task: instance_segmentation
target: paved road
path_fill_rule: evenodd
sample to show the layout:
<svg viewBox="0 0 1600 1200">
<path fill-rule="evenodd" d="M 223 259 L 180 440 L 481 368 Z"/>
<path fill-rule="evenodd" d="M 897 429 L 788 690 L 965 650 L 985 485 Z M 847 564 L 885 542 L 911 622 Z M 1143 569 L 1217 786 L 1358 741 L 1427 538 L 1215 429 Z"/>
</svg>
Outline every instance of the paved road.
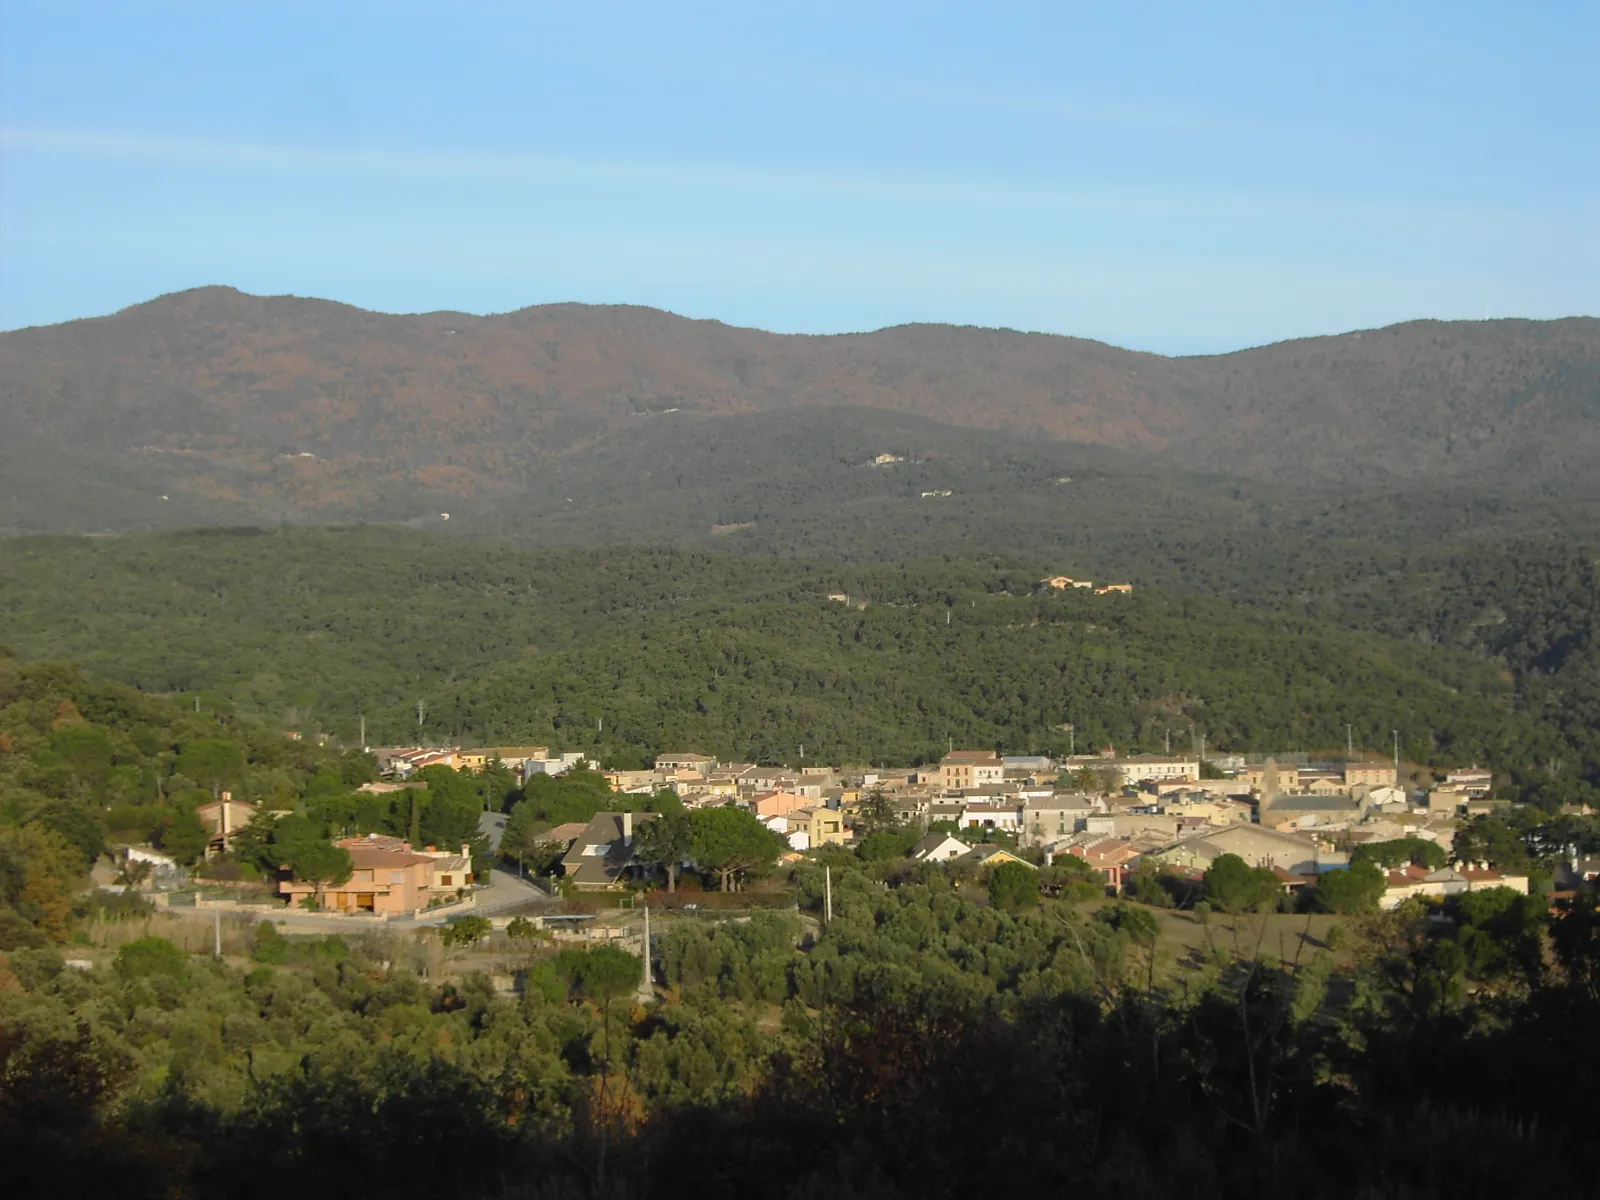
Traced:
<svg viewBox="0 0 1600 1200">
<path fill-rule="evenodd" d="M 545 893 L 513 874 L 494 869 L 489 884 L 477 890 L 477 902 L 473 907 L 464 909 L 453 906 L 420 915 L 415 918 L 393 918 L 383 922 L 370 917 L 329 915 L 316 916 L 287 909 L 267 909 L 259 919 L 269 919 L 291 933 L 343 933 L 378 930 L 406 931 L 443 925 L 452 915 L 467 914 L 489 916 L 512 909 L 554 903 Z M 212 922 L 215 918 L 213 909 L 175 907 L 168 910 L 175 915 Z M 224 921 L 237 921 L 242 914 L 223 912 Z"/>
<path fill-rule="evenodd" d="M 506 814 L 486 812 L 480 815 L 479 824 L 479 831 L 487 836 L 494 852 L 498 853 L 505 826 L 508 818 Z"/>
</svg>

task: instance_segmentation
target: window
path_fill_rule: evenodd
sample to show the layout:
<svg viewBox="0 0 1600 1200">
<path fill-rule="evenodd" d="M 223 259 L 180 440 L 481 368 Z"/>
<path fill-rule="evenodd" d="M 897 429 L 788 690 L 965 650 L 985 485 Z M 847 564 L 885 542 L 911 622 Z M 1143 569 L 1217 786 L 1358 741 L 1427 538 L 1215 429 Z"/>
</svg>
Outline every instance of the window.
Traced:
<svg viewBox="0 0 1600 1200">
<path fill-rule="evenodd" d="M 402 884 L 405 880 L 405 875 L 404 871 L 398 870 L 391 870 L 389 873 L 389 882 L 392 884 Z"/>
<path fill-rule="evenodd" d="M 610 843 L 596 844 L 586 845 L 583 852 L 583 856 L 588 857 L 603 857 L 609 852 Z"/>
<path fill-rule="evenodd" d="M 448 887 L 453 885 L 453 876 L 449 874 L 443 874 L 441 877 L 441 886 Z"/>
</svg>

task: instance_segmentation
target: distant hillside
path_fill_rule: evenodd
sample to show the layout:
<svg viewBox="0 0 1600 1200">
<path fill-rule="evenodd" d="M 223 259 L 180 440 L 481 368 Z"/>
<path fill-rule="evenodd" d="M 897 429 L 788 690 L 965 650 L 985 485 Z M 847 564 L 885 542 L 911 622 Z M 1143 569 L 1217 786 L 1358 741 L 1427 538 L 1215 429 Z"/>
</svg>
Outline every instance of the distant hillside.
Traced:
<svg viewBox="0 0 1600 1200">
<path fill-rule="evenodd" d="M 0 335 L 0 531 L 155 527 L 238 520 L 381 519 L 528 511 L 543 475 L 597 484 L 605 462 L 636 457 L 639 444 L 715 441 L 728 420 L 815 413 L 793 430 L 824 430 L 837 411 L 868 412 L 1041 446 L 1056 443 L 1118 451 L 1128 475 L 1178 469 L 1280 484 L 1385 490 L 1450 487 L 1497 491 L 1595 486 L 1600 450 L 1600 320 L 1413 323 L 1376 331 L 1298 341 L 1217 357 L 1170 359 L 1059 336 L 928 325 L 833 337 L 775 335 L 639 308 L 548 305 L 499 316 L 377 314 L 323 301 L 206 288 L 161 298 L 108 317 Z M 853 464 L 903 448 L 892 429 L 823 451 L 813 437 L 763 460 L 759 444 L 723 472 L 749 477 L 826 457 Z"/>
<path fill-rule="evenodd" d="M 372 739 L 466 738 L 492 744 L 531 739 L 599 756 L 646 756 L 679 746 L 761 761 L 791 760 L 803 744 L 812 760 L 904 762 L 936 755 L 949 737 L 968 744 L 1063 753 L 1071 744 L 1062 722 L 1074 722 L 1079 744 L 1153 750 L 1198 728 L 1215 748 L 1246 751 L 1342 744 L 1349 721 L 1361 746 L 1383 745 L 1396 727 L 1418 760 L 1519 765 L 1567 752 L 1555 734 L 1516 712 L 1514 684 L 1487 658 L 1213 600 L 1138 589 L 1129 597 L 1038 589 L 1041 569 L 944 559 L 870 566 L 624 548 L 558 555 L 369 526 L 349 529 L 223 530 L 100 538 L 8 539 L 0 543 L 0 630 L 23 658 L 76 658 L 91 672 L 151 691 L 201 691 L 206 707 L 221 703 L 352 738 L 362 717 Z"/>
</svg>

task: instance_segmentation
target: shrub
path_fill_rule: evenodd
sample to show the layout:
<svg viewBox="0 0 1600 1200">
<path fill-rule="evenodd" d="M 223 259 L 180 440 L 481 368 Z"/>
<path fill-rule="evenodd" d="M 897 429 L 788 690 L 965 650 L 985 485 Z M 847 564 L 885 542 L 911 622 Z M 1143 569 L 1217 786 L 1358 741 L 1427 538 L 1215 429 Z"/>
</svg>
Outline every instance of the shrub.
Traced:
<svg viewBox="0 0 1600 1200">
<path fill-rule="evenodd" d="M 156 937 L 145 937 L 129 943 L 119 951 L 114 962 L 114 968 L 119 975 L 129 979 L 154 976 L 181 977 L 186 973 L 187 957 L 181 949 L 167 939 Z"/>
</svg>

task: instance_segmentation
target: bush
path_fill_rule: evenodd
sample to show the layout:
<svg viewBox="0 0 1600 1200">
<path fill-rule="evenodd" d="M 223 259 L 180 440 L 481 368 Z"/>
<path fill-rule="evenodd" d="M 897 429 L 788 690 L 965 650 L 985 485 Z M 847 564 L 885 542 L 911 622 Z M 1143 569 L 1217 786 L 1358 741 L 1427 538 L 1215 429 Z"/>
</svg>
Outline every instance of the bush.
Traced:
<svg viewBox="0 0 1600 1200">
<path fill-rule="evenodd" d="M 1033 868 L 1020 863 L 1006 862 L 992 868 L 988 877 L 988 889 L 991 903 L 994 907 L 1010 911 L 1021 911 L 1036 907 L 1039 899 L 1039 873 Z"/>
<path fill-rule="evenodd" d="M 492 932 L 492 923 L 488 918 L 477 915 L 466 915 L 448 922 L 439 929 L 440 937 L 446 946 L 461 947 L 474 945 Z"/>
<path fill-rule="evenodd" d="M 339 962 L 351 957 L 348 945 L 339 936 L 287 938 L 271 922 L 263 921 L 256 928 L 251 957 L 257 962 L 272 965 L 290 965 L 320 962 Z"/>
<path fill-rule="evenodd" d="M 61 954 L 52 947 L 15 949 L 7 955 L 12 970 L 26 990 L 35 990 L 61 973 L 64 968 L 64 960 Z"/>
<path fill-rule="evenodd" d="M 129 943 L 118 952 L 113 967 L 119 975 L 129 979 L 154 976 L 181 977 L 187 972 L 187 957 L 181 949 L 167 939 L 156 937 L 145 937 Z"/>
<path fill-rule="evenodd" d="M 37 948 L 49 945 L 49 938 L 37 927 L 12 908 L 0 908 L 0 951 L 9 951 L 25 948 Z"/>
</svg>

